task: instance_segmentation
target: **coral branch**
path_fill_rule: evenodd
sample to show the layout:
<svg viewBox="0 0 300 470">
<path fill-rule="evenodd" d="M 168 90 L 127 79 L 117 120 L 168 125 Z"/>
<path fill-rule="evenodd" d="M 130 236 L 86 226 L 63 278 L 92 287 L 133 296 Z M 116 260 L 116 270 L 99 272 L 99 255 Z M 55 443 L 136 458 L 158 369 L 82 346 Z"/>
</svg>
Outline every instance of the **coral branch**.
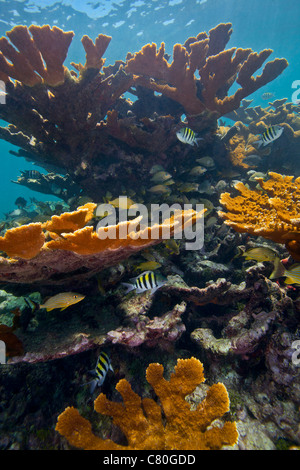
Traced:
<svg viewBox="0 0 300 470">
<path fill-rule="evenodd" d="M 0 237 L 0 249 L 17 259 L 12 263 L 10 259 L 0 258 L 0 278 L 8 282 L 40 282 L 63 283 L 72 276 L 73 271 L 79 270 L 82 277 L 87 278 L 107 267 L 114 265 L 127 258 L 132 254 L 161 242 L 163 238 L 163 230 L 168 230 L 171 236 L 192 224 L 202 217 L 204 212 L 186 211 L 178 211 L 169 219 L 164 220 L 163 224 L 155 224 L 140 230 L 136 230 L 140 222 L 139 218 L 126 222 L 101 228 L 96 233 L 92 226 L 84 226 L 92 217 L 96 204 L 88 203 L 72 213 L 65 212 L 59 216 L 53 216 L 50 222 L 26 225 L 13 229 L 7 230 L 5 237 Z M 54 239 L 46 242 L 43 230 L 47 230 Z"/>
<path fill-rule="evenodd" d="M 113 450 L 117 449 L 128 450 L 192 450 L 220 449 L 224 444 L 233 445 L 237 442 L 238 436 L 235 422 L 225 422 L 222 428 L 210 425 L 217 418 L 221 418 L 229 409 L 229 401 L 227 391 L 224 385 L 220 383 L 211 386 L 204 401 L 200 403 L 195 411 L 190 411 L 190 406 L 185 399 L 186 395 L 192 392 L 198 384 L 204 382 L 203 367 L 200 361 L 192 357 L 185 360 L 179 359 L 169 382 L 163 376 L 164 367 L 160 364 L 149 364 L 146 373 L 147 380 L 158 396 L 166 419 L 166 426 L 162 423 L 161 407 L 152 399 L 142 399 L 134 392 L 126 379 L 120 380 L 116 387 L 123 399 L 123 403 L 115 403 L 108 400 L 104 394 L 100 394 L 94 403 L 95 410 L 99 413 L 112 416 L 114 424 L 120 427 L 127 439 L 129 446 L 121 446 L 110 440 L 101 439 L 92 434 L 90 423 L 79 415 L 77 410 L 73 408 L 67 408 L 58 418 L 56 430 L 68 440 L 71 445 L 87 450 Z"/>
</svg>

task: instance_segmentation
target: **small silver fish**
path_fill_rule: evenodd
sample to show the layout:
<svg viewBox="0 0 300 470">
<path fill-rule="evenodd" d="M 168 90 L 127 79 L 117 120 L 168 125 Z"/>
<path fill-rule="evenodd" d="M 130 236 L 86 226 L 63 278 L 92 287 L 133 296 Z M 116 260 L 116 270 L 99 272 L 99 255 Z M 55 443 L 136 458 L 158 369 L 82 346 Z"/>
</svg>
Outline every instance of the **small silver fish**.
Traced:
<svg viewBox="0 0 300 470">
<path fill-rule="evenodd" d="M 176 133 L 177 138 L 183 143 L 185 143 L 193 146 L 196 145 L 198 146 L 198 142 L 201 140 L 204 140 L 201 138 L 197 138 L 195 132 L 189 128 L 187 126 L 186 128 L 182 128 L 177 132 Z"/>
<path fill-rule="evenodd" d="M 262 99 L 267 100 L 273 98 L 275 95 L 275 93 L 271 92 L 266 92 L 262 94 Z"/>
<path fill-rule="evenodd" d="M 149 290 L 153 293 L 167 282 L 167 279 L 160 275 L 152 271 L 146 271 L 136 277 L 130 279 L 130 283 L 120 283 L 127 288 L 125 295 L 133 290 L 136 290 L 136 293 L 141 293 Z"/>
</svg>

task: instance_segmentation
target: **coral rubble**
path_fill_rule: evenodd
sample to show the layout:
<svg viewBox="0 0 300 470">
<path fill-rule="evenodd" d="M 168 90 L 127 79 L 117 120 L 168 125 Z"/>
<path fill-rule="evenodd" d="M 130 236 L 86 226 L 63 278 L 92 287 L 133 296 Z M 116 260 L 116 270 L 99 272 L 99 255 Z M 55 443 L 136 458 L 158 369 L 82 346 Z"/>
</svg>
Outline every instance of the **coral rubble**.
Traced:
<svg viewBox="0 0 300 470">
<path fill-rule="evenodd" d="M 222 427 L 210 426 L 216 418 L 221 418 L 229 409 L 229 400 L 225 386 L 220 383 L 215 384 L 210 387 L 206 397 L 194 411 L 190 411 L 190 405 L 184 400 L 204 379 L 202 363 L 193 357 L 189 359 L 179 359 L 169 381 L 163 377 L 164 368 L 161 364 L 153 363 L 148 366 L 146 373 L 147 381 L 153 388 L 160 400 L 161 406 L 152 399 L 148 398 L 141 399 L 132 389 L 128 381 L 124 379 L 118 382 L 116 388 L 122 396 L 124 403 L 117 403 L 109 401 L 104 394 L 100 394 L 94 403 L 95 410 L 100 413 L 112 416 L 114 424 L 120 427 L 127 439 L 128 446 L 120 445 L 109 439 L 104 440 L 92 433 L 90 422 L 83 418 L 75 408 L 69 406 L 58 418 L 56 430 L 65 437 L 72 446 L 89 450 L 162 450 L 189 449 L 198 450 L 219 449 L 224 445 L 233 445 L 237 442 L 238 436 L 235 423 L 226 421 Z M 163 409 L 166 423 L 164 426 L 161 415 Z"/>
</svg>

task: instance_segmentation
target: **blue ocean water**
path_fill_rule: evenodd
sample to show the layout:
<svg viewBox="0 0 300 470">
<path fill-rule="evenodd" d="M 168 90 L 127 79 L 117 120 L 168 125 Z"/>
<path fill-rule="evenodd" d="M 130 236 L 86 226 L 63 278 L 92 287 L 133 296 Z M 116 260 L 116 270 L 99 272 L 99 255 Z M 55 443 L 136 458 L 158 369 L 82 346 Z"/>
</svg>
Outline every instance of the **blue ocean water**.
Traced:
<svg viewBox="0 0 300 470">
<path fill-rule="evenodd" d="M 265 92 L 274 93 L 276 99 L 286 97 L 290 100 L 293 92 L 292 83 L 300 78 L 299 47 L 299 29 L 300 3 L 294 0 L 146 0 L 116 0 L 112 2 L 107 0 L 45 1 L 32 0 L 7 2 L 3 0 L 0 3 L 0 36 L 4 36 L 5 32 L 17 25 L 44 24 L 55 25 L 65 30 L 73 30 L 75 34 L 65 63 L 68 67 L 70 62 L 84 62 L 84 50 L 80 42 L 82 35 L 87 34 L 93 39 L 100 33 L 112 36 L 112 40 L 105 54 L 107 66 L 118 59 L 125 59 L 127 52 L 136 52 L 145 44 L 153 42 L 159 45 L 163 41 L 166 45 L 166 52 L 171 54 L 174 43 L 183 43 L 188 37 L 197 35 L 200 31 L 206 31 L 222 22 L 231 22 L 233 26 L 233 33 L 227 47 L 249 47 L 258 52 L 265 48 L 273 48 L 271 59 L 282 56 L 288 60 L 290 66 L 275 80 L 249 97 L 254 100 L 253 105 L 266 105 L 261 96 Z M 20 174 L 20 170 L 34 169 L 43 170 L 22 158 L 18 158 L 10 154 L 10 150 L 18 150 L 9 144 L 0 139 L 1 173 L 0 214 L 11 211 L 15 208 L 14 202 L 19 195 L 25 198 L 36 197 L 41 200 L 49 200 L 49 196 L 37 193 L 13 183 Z"/>
</svg>

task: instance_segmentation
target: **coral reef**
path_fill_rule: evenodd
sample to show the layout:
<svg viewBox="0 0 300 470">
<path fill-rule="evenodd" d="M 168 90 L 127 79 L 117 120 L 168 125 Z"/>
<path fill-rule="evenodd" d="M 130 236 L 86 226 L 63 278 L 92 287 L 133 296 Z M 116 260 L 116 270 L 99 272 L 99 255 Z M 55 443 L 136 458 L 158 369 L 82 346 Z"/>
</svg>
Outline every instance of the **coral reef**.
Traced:
<svg viewBox="0 0 300 470">
<path fill-rule="evenodd" d="M 175 44 L 172 61 L 170 65 L 164 57 L 164 43 L 156 53 L 156 44 L 148 45 L 135 54 L 128 53 L 126 61 L 117 61 L 114 65 L 105 67 L 103 56 L 111 38 L 100 33 L 94 42 L 87 36 L 83 36 L 82 43 L 86 53 L 86 64 L 72 64 L 76 72 L 63 65 L 74 33 L 61 31 L 58 27 L 40 26 L 16 26 L 0 40 L 0 75 L 6 84 L 6 106 L 0 108 L 0 117 L 10 124 L 0 128 L 0 137 L 20 147 L 20 151 L 13 153 L 33 161 L 46 169 L 56 167 L 60 173 L 69 174 L 70 180 L 87 194 L 99 201 L 113 188 L 119 194 L 129 185 L 137 188 L 142 197 L 142 186 L 148 187 L 149 169 L 156 163 L 165 164 L 171 169 L 182 161 L 182 148 L 175 137 L 183 110 L 188 116 L 188 122 L 195 130 L 216 128 L 217 117 L 239 108 L 241 100 L 278 76 L 287 66 L 286 59 L 276 59 L 267 63 L 261 75 L 252 77 L 272 53 L 270 48 L 255 54 L 251 49 L 234 48 L 224 50 L 232 32 L 231 23 L 217 25 L 207 33 L 199 33 L 196 37 L 188 38 L 184 45 Z M 48 181 L 43 178 L 40 184 L 30 185 L 34 189 L 49 191 Z M 234 81 L 241 86 L 232 96 L 226 96 Z M 53 187 L 60 197 L 66 197 L 65 190 L 60 184 Z M 136 97 L 134 103 L 122 95 L 127 91 Z M 19 183 L 28 185 L 28 181 L 20 179 Z M 159 92 L 162 96 L 155 96 L 155 92 Z"/>
<path fill-rule="evenodd" d="M 0 117 L 8 124 L 0 129 L 0 137 L 20 148 L 10 154 L 26 158 L 48 171 L 48 175 L 35 170 L 21 172 L 14 182 L 39 192 L 59 196 L 61 203 L 16 200 L 18 209 L 10 212 L 0 224 L 0 338 L 7 343 L 7 366 L 1 367 L 0 382 L 0 448 L 69 448 L 67 441 L 54 431 L 58 410 L 63 410 L 56 427 L 75 448 L 127 449 L 215 449 L 227 444 L 236 449 L 275 449 L 283 439 L 290 445 L 299 445 L 299 366 L 292 361 L 293 343 L 299 339 L 299 287 L 271 281 L 272 263 L 247 260 L 237 255 L 237 249 L 260 244 L 275 249 L 281 259 L 289 254 L 299 262 L 299 164 L 298 153 L 300 130 L 298 107 L 282 99 L 254 109 L 246 97 L 278 76 L 288 64 L 284 58 L 265 63 L 273 51 L 266 49 L 257 54 L 250 49 L 225 48 L 233 33 L 229 22 L 175 45 L 171 61 L 165 53 L 165 46 L 148 45 L 107 67 L 103 56 L 112 38 L 101 34 L 93 42 L 87 35 L 81 39 L 87 57 L 84 64 L 71 63 L 74 71 L 64 65 L 74 33 L 47 26 L 17 26 L 0 39 L 0 79 L 6 83 L 6 106 L 0 106 Z M 128 195 L 129 202 L 178 204 L 179 210 L 155 227 L 145 227 L 140 217 L 122 223 L 119 195 Z M 85 384 L 89 370 L 95 365 L 98 349 L 106 348 L 115 372 L 109 374 L 95 403 L 97 418 L 90 408 L 92 398 Z M 145 266 L 157 267 L 168 280 L 157 292 L 125 293 L 120 283 L 138 273 Z M 170 229 L 170 237 L 202 218 L 205 226 L 204 247 L 199 250 L 183 251 L 184 240 L 162 240 L 163 227 Z M 61 312 L 36 309 L 46 297 L 71 288 L 85 295 L 84 301 Z M 95 210 L 98 204 L 111 201 L 117 212 L 115 225 L 99 228 L 100 217 Z M 268 126 L 278 124 L 285 128 L 279 140 L 257 150 L 255 143 Z M 176 134 L 181 126 L 190 126 L 203 139 L 193 148 L 178 141 Z M 206 211 L 182 210 L 185 204 L 204 204 Z M 217 118 L 234 120 L 232 127 Z M 283 169 L 290 169 L 291 176 L 283 176 Z M 149 363 L 146 382 L 142 373 Z M 154 400 L 150 384 L 160 401 Z M 232 422 L 228 422 L 229 399 Z M 192 354 L 200 358 L 184 360 Z M 256 73 L 265 64 L 260 76 Z"/>
<path fill-rule="evenodd" d="M 130 317 L 132 326 L 122 326 L 107 332 L 105 340 L 102 344 L 109 344 L 107 343 L 118 344 L 131 348 L 137 347 L 143 344 L 148 347 L 159 347 L 168 350 L 172 350 L 176 341 L 180 338 L 185 329 L 184 323 L 181 320 L 181 315 L 185 312 L 186 308 L 185 302 L 181 302 L 181 304 L 177 304 L 172 310 L 160 316 L 156 316 L 152 319 L 145 315 L 148 312 L 139 312 L 135 307 L 134 318 Z M 134 299 L 132 303 L 136 307 L 137 301 Z M 141 303 L 144 311 L 144 302 Z"/>
<path fill-rule="evenodd" d="M 243 308 L 235 315 L 231 315 L 230 319 L 226 321 L 224 328 L 221 333 L 220 337 L 216 338 L 211 328 L 203 327 L 195 329 L 191 334 L 191 339 L 207 352 L 208 356 L 215 357 L 226 356 L 228 360 L 230 355 L 239 355 L 244 358 L 248 358 L 259 350 L 271 339 L 275 325 L 287 314 L 287 318 L 293 310 L 293 302 L 284 289 L 277 284 L 265 278 L 260 272 L 260 268 L 255 266 L 250 268 L 246 271 L 246 281 L 239 286 L 234 286 L 235 295 L 230 298 L 223 296 L 229 306 L 234 304 L 234 296 L 236 302 L 243 302 Z M 207 318 L 206 322 L 211 323 Z"/>
<path fill-rule="evenodd" d="M 239 181 L 234 187 L 240 192 L 240 196 L 231 197 L 229 193 L 223 193 L 220 198 L 220 202 L 226 208 L 228 212 L 219 211 L 219 216 L 225 219 L 225 224 L 229 225 L 239 232 L 245 232 L 257 236 L 261 236 L 275 242 L 284 244 L 291 255 L 296 261 L 300 261 L 299 228 L 299 177 L 294 180 L 294 176 L 284 176 L 274 172 L 269 172 L 269 180 L 265 181 L 261 178 L 256 178 L 263 191 L 251 190 Z"/>
<path fill-rule="evenodd" d="M 193 210 L 187 211 L 178 211 L 169 219 L 164 220 L 162 225 L 157 224 L 135 231 L 139 226 L 140 218 L 135 219 L 112 226 L 102 227 L 96 232 L 92 226 L 86 226 L 87 222 L 92 219 L 96 204 L 92 203 L 87 203 L 71 213 L 66 212 L 58 216 L 52 216 L 51 221 L 43 223 L 33 223 L 7 230 L 4 237 L 0 237 L 0 249 L 5 252 L 10 258 L 1 257 L 0 268 L 0 279 L 6 282 L 21 283 L 47 282 L 53 284 L 62 284 L 71 279 L 88 278 L 105 268 L 116 264 L 141 250 L 158 243 L 162 240 L 163 228 L 169 228 L 171 236 L 177 231 L 187 227 L 203 216 L 203 211 L 197 213 Z M 45 230 L 54 239 L 46 241 Z M 110 237 L 108 231 L 114 232 Z M 121 231 L 126 234 L 121 237 Z"/>
<path fill-rule="evenodd" d="M 109 439 L 103 440 L 92 433 L 90 422 L 83 418 L 75 408 L 69 406 L 58 418 L 56 429 L 73 446 L 89 450 L 161 450 L 190 449 L 197 450 L 220 449 L 224 444 L 233 445 L 237 442 L 238 436 L 235 423 L 227 421 L 220 427 L 211 427 L 211 423 L 217 418 L 221 418 L 229 409 L 229 401 L 226 389 L 223 384 L 219 383 L 211 386 L 206 397 L 196 410 L 191 411 L 189 405 L 184 398 L 193 391 L 204 379 L 202 363 L 193 357 L 187 360 L 182 359 L 178 360 L 175 370 L 168 381 L 163 376 L 164 369 L 162 365 L 153 363 L 148 366 L 146 373 L 147 380 L 154 390 L 160 400 L 161 408 L 153 399 L 147 398 L 141 399 L 132 389 L 128 381 L 124 378 L 117 384 L 116 388 L 123 398 L 123 403 L 117 403 L 109 401 L 104 394 L 100 394 L 94 403 L 95 410 L 100 413 L 112 416 L 114 424 L 120 427 L 129 442 L 127 446 L 118 444 Z M 161 413 L 163 409 L 167 424 L 163 424 Z"/>
<path fill-rule="evenodd" d="M 253 107 L 249 107 L 251 100 L 243 100 L 240 108 L 230 113 L 226 116 L 235 121 L 235 125 L 232 128 L 224 127 L 224 132 L 227 132 L 226 146 L 228 151 L 230 161 L 236 166 L 243 168 L 258 167 L 266 170 L 270 168 L 276 171 L 282 169 L 282 163 L 284 160 L 284 167 L 293 173 L 298 175 L 300 169 L 298 155 L 300 132 L 300 120 L 298 112 L 298 106 L 292 103 L 287 101 L 287 97 L 270 103 L 268 107 L 264 108 L 260 106 Z M 276 125 L 280 125 L 284 130 L 281 140 L 272 144 L 272 153 L 270 146 L 262 147 L 258 149 L 255 145 L 258 136 L 264 133 L 268 127 Z M 252 161 L 248 158 L 252 156 Z"/>
</svg>

